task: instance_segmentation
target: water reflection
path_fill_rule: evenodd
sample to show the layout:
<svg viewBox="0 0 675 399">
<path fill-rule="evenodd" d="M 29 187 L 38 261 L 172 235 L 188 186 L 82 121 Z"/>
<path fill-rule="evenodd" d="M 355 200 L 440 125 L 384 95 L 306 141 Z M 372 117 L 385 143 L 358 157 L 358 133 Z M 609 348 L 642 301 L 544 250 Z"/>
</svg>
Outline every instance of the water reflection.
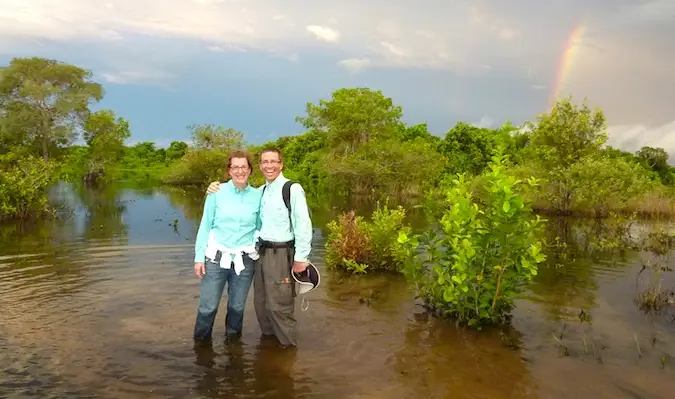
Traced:
<svg viewBox="0 0 675 399">
<path fill-rule="evenodd" d="M 272 341 L 263 339 L 250 353 L 242 342 L 227 343 L 217 351 L 213 343 L 203 343 L 194 345 L 195 364 L 199 366 L 202 374 L 196 381 L 194 391 L 204 398 L 245 397 L 255 398 L 262 397 L 295 398 L 296 394 L 293 374 L 293 370 L 297 357 L 297 348 L 284 349 L 280 348 Z"/>
<path fill-rule="evenodd" d="M 74 216 L 31 225 L 7 224 L 0 226 L 0 396 L 43 397 L 47 391 L 52 397 L 161 398 L 169 397 L 398 398 L 555 398 L 578 397 L 611 398 L 626 396 L 628 391 L 638 397 L 668 397 L 675 377 L 675 359 L 661 367 L 661 358 L 674 359 L 675 323 L 647 317 L 632 302 L 641 261 L 635 253 L 600 252 L 589 247 L 579 226 L 568 221 L 550 234 L 565 238 L 566 245 L 541 270 L 532 288 L 514 310 L 513 329 L 472 332 L 423 313 L 401 275 L 348 276 L 326 270 L 322 261 L 324 251 L 321 230 L 316 231 L 312 261 L 322 270 L 322 288 L 310 294 L 308 311 L 297 310 L 300 346 L 295 350 L 282 350 L 261 339 L 250 295 L 240 343 L 224 343 L 223 307 L 219 313 L 212 346 L 194 348 L 191 335 L 198 298 L 198 281 L 192 274 L 193 243 L 196 224 L 201 216 L 203 193 L 143 187 L 141 191 L 126 183 L 98 191 L 63 187 L 58 196 L 68 199 Z M 562 356 L 552 334 L 559 334 L 565 325 L 562 342 L 569 347 L 569 356 Z M 583 341 L 596 344 L 597 356 L 586 354 Z M 590 321 L 582 323 L 577 316 L 582 307 L 590 313 Z M 671 277 L 664 276 L 664 284 L 675 284 Z"/>
<path fill-rule="evenodd" d="M 395 368 L 400 374 L 400 388 L 406 392 L 405 397 L 496 398 L 537 398 L 527 365 L 516 348 L 519 333 L 513 330 L 508 333 L 511 345 L 500 345 L 500 340 L 504 339 L 504 333 L 496 329 L 479 333 L 455 327 L 439 319 L 423 314 L 417 314 L 407 324 L 404 335 L 404 344 L 396 354 Z"/>
</svg>

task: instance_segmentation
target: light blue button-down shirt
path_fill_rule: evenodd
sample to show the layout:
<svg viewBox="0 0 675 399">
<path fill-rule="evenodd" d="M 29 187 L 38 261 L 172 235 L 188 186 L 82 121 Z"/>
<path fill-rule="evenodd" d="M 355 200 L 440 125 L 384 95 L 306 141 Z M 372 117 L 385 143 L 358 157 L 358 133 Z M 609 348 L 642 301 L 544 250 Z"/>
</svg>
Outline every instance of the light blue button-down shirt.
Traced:
<svg viewBox="0 0 675 399">
<path fill-rule="evenodd" d="M 221 186 L 220 191 L 206 196 L 203 214 L 196 239 L 195 250 L 195 262 L 205 262 L 205 252 L 208 242 L 209 233 L 213 229 L 215 241 L 227 247 L 234 249 L 239 247 L 253 245 L 255 244 L 255 233 L 260 224 L 259 213 L 262 190 L 249 185 L 243 189 L 236 188 L 231 180 Z"/>
<path fill-rule="evenodd" d="M 290 192 L 293 228 L 292 232 L 289 220 L 288 211 L 283 201 L 282 190 L 284 183 L 289 180 L 281 174 L 273 182 L 264 184 L 260 189 L 267 186 L 261 200 L 260 217 L 261 223 L 260 237 L 265 241 L 284 242 L 295 240 L 295 251 L 294 260 L 298 262 L 307 262 L 311 250 L 312 232 L 312 223 L 310 218 L 304 190 L 299 183 L 292 184 Z"/>
</svg>

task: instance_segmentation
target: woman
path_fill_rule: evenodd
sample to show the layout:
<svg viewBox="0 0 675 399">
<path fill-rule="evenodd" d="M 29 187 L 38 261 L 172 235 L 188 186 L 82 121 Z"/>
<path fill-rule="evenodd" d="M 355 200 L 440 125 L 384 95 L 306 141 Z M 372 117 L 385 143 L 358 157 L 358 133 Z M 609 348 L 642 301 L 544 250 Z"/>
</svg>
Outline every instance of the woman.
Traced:
<svg viewBox="0 0 675 399">
<path fill-rule="evenodd" d="M 218 192 L 207 196 L 201 221 L 196 239 L 194 267 L 196 275 L 201 279 L 199 305 L 195 323 L 194 336 L 195 340 L 204 341 L 211 339 L 213 326 L 220 301 L 226 284 L 228 299 L 226 321 L 226 334 L 228 338 L 237 338 L 241 336 L 245 304 L 254 274 L 255 267 L 254 263 L 259 257 L 255 247 L 256 233 L 259 223 L 259 208 L 261 191 L 247 184 L 252 170 L 251 158 L 244 151 L 236 151 L 231 153 L 228 159 L 227 172 L 231 178 Z"/>
</svg>

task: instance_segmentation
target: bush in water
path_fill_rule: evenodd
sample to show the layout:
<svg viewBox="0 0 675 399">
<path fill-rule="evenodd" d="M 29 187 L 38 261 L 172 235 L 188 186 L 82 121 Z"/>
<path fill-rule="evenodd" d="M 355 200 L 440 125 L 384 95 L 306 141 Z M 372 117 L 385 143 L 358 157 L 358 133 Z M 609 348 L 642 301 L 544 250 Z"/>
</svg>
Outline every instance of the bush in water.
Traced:
<svg viewBox="0 0 675 399">
<path fill-rule="evenodd" d="M 365 221 L 361 216 L 357 216 L 354 211 L 341 214 L 336 221 L 332 221 L 327 224 L 329 234 L 326 243 L 326 262 L 329 267 L 340 268 L 355 273 L 364 273 L 368 270 L 398 270 L 405 258 L 402 245 L 398 242 L 397 238 L 400 231 L 409 232 L 410 228 L 404 225 L 404 221 L 406 214 L 404 208 L 389 209 L 386 205 L 382 207 L 378 206 L 372 215 L 372 221 Z"/>
<path fill-rule="evenodd" d="M 406 230 L 399 234 L 398 242 L 404 246 L 407 256 L 403 272 L 413 284 L 427 307 L 444 315 L 455 317 L 461 322 L 475 327 L 500 322 L 512 307 L 515 297 L 537 272 L 537 265 L 546 259 L 541 252 L 542 244 L 539 238 L 543 232 L 543 220 L 534 215 L 521 190 L 536 185 L 535 179 L 530 179 L 525 183 L 505 173 L 505 161 L 503 157 L 495 156 L 489 166 L 489 171 L 480 177 L 481 191 L 485 193 L 479 201 L 472 194 L 472 183 L 460 174 L 446 190 L 447 206 L 439 222 L 439 231 L 430 231 L 423 235 L 410 236 Z M 420 249 L 427 255 L 421 256 Z"/>
<path fill-rule="evenodd" d="M 0 156 L 0 220 L 7 219 L 24 219 L 30 216 L 42 214 L 48 210 L 46 188 L 53 182 L 57 165 L 53 160 L 46 161 L 41 157 L 14 152 Z"/>
</svg>

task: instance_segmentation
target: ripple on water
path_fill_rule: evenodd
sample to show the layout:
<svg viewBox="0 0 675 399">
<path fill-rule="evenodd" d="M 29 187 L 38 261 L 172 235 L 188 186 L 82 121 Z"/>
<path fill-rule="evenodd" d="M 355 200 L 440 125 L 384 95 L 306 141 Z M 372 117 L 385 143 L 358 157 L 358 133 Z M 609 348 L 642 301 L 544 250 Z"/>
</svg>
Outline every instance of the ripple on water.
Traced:
<svg viewBox="0 0 675 399">
<path fill-rule="evenodd" d="M 615 398 L 630 392 L 643 397 L 668 397 L 674 376 L 672 368 L 659 369 L 658 352 L 672 350 L 673 333 L 659 330 L 657 345 L 651 347 L 647 337 L 654 325 L 632 309 L 630 299 L 635 262 L 581 259 L 559 268 L 541 269 L 528 300 L 521 301 L 514 315 L 514 328 L 506 338 L 497 331 L 472 332 L 421 312 L 403 279 L 390 276 L 341 277 L 323 268 L 321 289 L 311 294 L 308 312 L 297 311 L 300 348 L 283 351 L 260 339 L 251 293 L 248 299 L 241 345 L 223 343 L 225 300 L 220 307 L 212 346 L 194 348 L 191 337 L 196 309 L 199 282 L 192 273 L 192 243 L 186 243 L 170 229 L 147 228 L 159 214 L 176 210 L 149 209 L 157 197 L 167 203 L 165 196 L 159 195 L 125 203 L 125 222 L 109 223 L 120 231 L 106 232 L 108 238 L 84 239 L 76 230 L 57 233 L 60 244 L 48 247 L 43 236 L 11 250 L 25 254 L 0 253 L 0 319 L 0 392 L 10 389 L 29 397 L 182 398 L 188 397 L 381 398 L 554 398 L 576 397 Z M 609 349 L 603 353 L 603 365 L 583 353 L 581 337 L 603 338 Z M 564 339 L 572 355 L 560 358 L 553 335 L 564 321 L 568 326 Z M 572 323 L 581 305 L 592 310 L 593 325 Z M 636 330 L 643 347 L 643 358 L 634 357 L 633 334 Z M 323 242 L 318 238 L 314 246 L 317 267 L 322 267 Z"/>
</svg>

